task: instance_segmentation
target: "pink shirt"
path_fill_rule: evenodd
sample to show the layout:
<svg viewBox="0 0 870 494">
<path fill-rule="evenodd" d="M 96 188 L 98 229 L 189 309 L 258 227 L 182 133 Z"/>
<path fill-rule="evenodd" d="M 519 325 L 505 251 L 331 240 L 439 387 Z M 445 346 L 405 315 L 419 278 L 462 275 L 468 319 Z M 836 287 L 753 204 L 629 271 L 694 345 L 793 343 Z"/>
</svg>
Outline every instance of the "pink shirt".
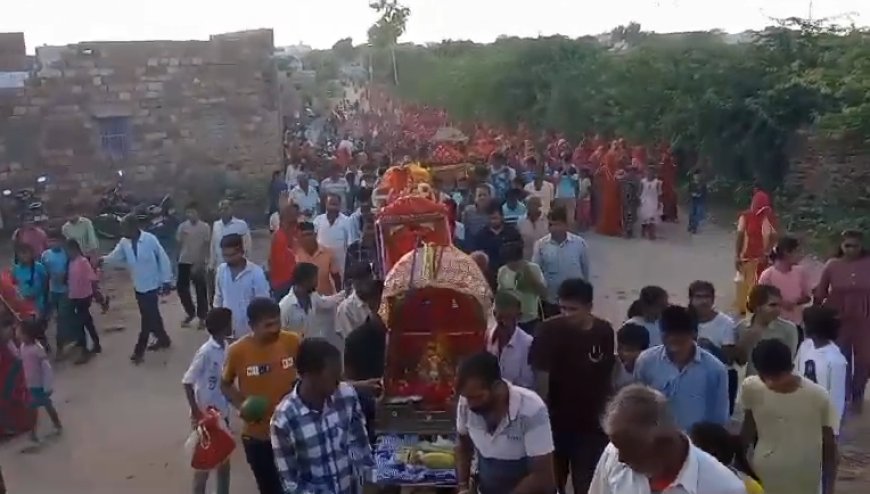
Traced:
<svg viewBox="0 0 870 494">
<path fill-rule="evenodd" d="M 794 303 L 811 293 L 811 289 L 808 277 L 802 266 L 796 264 L 789 271 L 785 272 L 778 269 L 774 266 L 769 267 L 763 271 L 759 278 L 758 283 L 774 286 L 780 290 L 784 301 Z M 790 310 L 782 309 L 781 317 L 797 325 L 802 325 L 802 314 L 803 306 L 797 306 Z"/>
<path fill-rule="evenodd" d="M 82 255 L 70 261 L 68 271 L 68 297 L 71 299 L 84 299 L 93 296 L 93 284 L 98 278 L 88 259 Z"/>
<path fill-rule="evenodd" d="M 25 377 L 25 381 L 28 388 L 42 388 L 50 392 L 52 385 L 52 372 L 45 349 L 37 342 L 30 344 L 22 344 L 19 351 Z"/>
</svg>

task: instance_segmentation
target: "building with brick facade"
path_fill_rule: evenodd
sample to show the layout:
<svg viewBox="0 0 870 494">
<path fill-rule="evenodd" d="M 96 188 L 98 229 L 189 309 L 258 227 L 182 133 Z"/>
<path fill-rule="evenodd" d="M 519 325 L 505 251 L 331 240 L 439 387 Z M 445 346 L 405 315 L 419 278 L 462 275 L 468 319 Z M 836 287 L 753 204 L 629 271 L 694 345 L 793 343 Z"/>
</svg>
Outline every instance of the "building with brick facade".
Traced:
<svg viewBox="0 0 870 494">
<path fill-rule="evenodd" d="M 217 35 L 203 41 L 85 42 L 65 46 L 37 48 L 35 62 L 24 53 L 23 35 L 0 34 L 0 71 L 0 80 L 9 80 L 11 72 L 29 71 L 25 81 L 0 87 L 0 183 L 4 189 L 30 186 L 40 174 L 49 176 L 45 198 L 50 214 L 60 214 L 71 201 L 95 205 L 101 194 L 117 180 L 117 170 L 123 170 L 126 188 L 149 197 L 172 193 L 179 199 L 215 200 L 227 189 L 238 191 L 265 190 L 267 177 L 282 166 L 282 134 L 278 77 L 273 58 L 273 31 L 267 29 Z"/>
</svg>

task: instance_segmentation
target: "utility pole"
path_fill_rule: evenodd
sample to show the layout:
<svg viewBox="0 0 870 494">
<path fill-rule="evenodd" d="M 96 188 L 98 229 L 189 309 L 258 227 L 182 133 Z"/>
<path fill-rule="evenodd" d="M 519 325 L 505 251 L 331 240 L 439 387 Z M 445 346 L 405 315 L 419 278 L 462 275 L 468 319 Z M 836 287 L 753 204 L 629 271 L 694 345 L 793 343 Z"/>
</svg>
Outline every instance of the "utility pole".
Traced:
<svg viewBox="0 0 870 494">
<path fill-rule="evenodd" d="M 808 13 L 808 20 L 811 22 L 813 18 L 813 0 L 809 0 Z"/>
</svg>

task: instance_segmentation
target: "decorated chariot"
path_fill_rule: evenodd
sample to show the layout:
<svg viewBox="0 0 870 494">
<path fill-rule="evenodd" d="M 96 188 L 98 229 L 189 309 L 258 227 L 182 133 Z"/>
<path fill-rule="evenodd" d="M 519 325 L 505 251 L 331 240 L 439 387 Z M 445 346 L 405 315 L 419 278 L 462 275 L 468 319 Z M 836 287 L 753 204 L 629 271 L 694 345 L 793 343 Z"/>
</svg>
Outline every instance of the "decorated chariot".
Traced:
<svg viewBox="0 0 870 494">
<path fill-rule="evenodd" d="M 492 294 L 483 273 L 469 256 L 452 245 L 451 227 L 448 208 L 435 200 L 434 193 L 422 177 L 406 171 L 402 193 L 394 193 L 377 214 L 376 226 L 379 252 L 385 273 L 384 290 L 379 313 L 388 330 L 384 379 L 384 393 L 376 412 L 377 443 L 375 449 L 377 464 L 372 480 L 378 485 L 427 486 L 451 486 L 456 482 L 453 454 L 457 392 L 455 388 L 455 371 L 462 358 L 485 349 L 485 335 L 492 304 Z"/>
</svg>

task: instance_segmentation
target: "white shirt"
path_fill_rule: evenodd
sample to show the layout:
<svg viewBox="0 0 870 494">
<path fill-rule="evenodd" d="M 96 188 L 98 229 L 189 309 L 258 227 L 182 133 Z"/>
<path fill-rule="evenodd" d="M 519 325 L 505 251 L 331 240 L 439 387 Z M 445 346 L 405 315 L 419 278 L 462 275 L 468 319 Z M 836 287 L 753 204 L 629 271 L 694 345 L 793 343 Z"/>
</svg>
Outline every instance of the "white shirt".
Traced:
<svg viewBox="0 0 870 494">
<path fill-rule="evenodd" d="M 344 269 L 346 253 L 348 246 L 352 243 L 353 233 L 349 218 L 345 215 L 340 213 L 332 223 L 330 223 L 325 213 L 317 216 L 313 222 L 317 236 L 317 240 L 319 244 L 332 250 L 336 258 L 342 278 L 344 278 Z"/>
<path fill-rule="evenodd" d="M 347 295 L 343 290 L 333 295 L 324 296 L 315 292 L 311 293 L 311 308 L 307 312 L 303 308 L 292 288 L 288 293 L 279 303 L 281 314 L 281 325 L 283 329 L 300 333 L 303 338 L 314 337 L 325 338 L 343 352 L 343 343 L 341 337 L 335 332 L 335 319 L 337 308 Z"/>
<path fill-rule="evenodd" d="M 215 278 L 215 290 L 213 302 L 213 307 L 222 307 L 232 310 L 233 334 L 236 339 L 251 333 L 247 316 L 247 307 L 254 298 L 265 297 L 270 297 L 270 287 L 262 268 L 248 259 L 245 267 L 234 278 L 228 265 L 223 263 L 217 267 Z"/>
<path fill-rule="evenodd" d="M 197 404 L 203 412 L 210 407 L 216 408 L 220 413 L 222 417 L 228 418 L 230 413 L 229 402 L 220 389 L 221 376 L 226 356 L 226 347 L 219 344 L 210 336 L 207 341 L 197 350 L 189 367 L 182 378 L 182 384 L 193 385 Z"/>
<path fill-rule="evenodd" d="M 289 194 L 289 199 L 292 203 L 296 204 L 300 212 L 304 216 L 308 216 L 316 214 L 319 208 L 320 198 L 317 189 L 310 182 L 306 193 L 298 185 L 292 188 Z"/>
<path fill-rule="evenodd" d="M 540 191 L 535 186 L 534 181 L 529 183 L 524 186 L 524 190 L 528 192 L 529 194 L 540 198 L 541 202 L 541 209 L 543 217 L 546 217 L 551 208 L 551 204 L 555 196 L 555 189 L 553 184 L 545 180 L 542 183 Z"/>
<path fill-rule="evenodd" d="M 502 377 L 513 384 L 531 389 L 534 384 L 534 377 L 528 359 L 529 351 L 532 345 L 533 337 L 521 329 L 517 327 L 507 344 L 499 351 L 498 344 L 494 338 L 495 325 L 491 326 L 486 335 L 487 351 L 498 357 L 501 370 Z"/>
<path fill-rule="evenodd" d="M 813 341 L 808 338 L 801 343 L 796 354 L 795 363 L 795 373 L 825 388 L 828 392 L 832 404 L 841 418 L 844 414 L 846 398 L 846 384 L 848 372 L 848 364 L 846 359 L 835 343 L 830 343 L 822 348 L 816 348 Z M 838 428 L 834 433 L 839 434 Z"/>
<path fill-rule="evenodd" d="M 344 300 L 338 305 L 335 322 L 335 327 L 336 331 L 342 338 L 346 338 L 352 331 L 363 324 L 371 314 L 369 306 L 359 298 L 355 292 L 352 295 Z"/>
<path fill-rule="evenodd" d="M 717 315 L 710 321 L 698 324 L 698 338 L 704 338 L 710 340 L 713 344 L 719 348 L 727 346 L 735 345 L 736 339 L 736 324 L 732 318 L 721 312 L 717 312 Z"/>
<path fill-rule="evenodd" d="M 212 228 L 211 249 L 211 253 L 209 261 L 209 269 L 213 269 L 224 261 L 220 243 L 224 236 L 232 234 L 238 234 L 242 236 L 243 240 L 243 248 L 246 253 L 251 253 L 252 241 L 250 230 L 248 224 L 243 220 L 233 217 L 229 222 L 225 223 L 220 219 L 214 222 Z"/>
<path fill-rule="evenodd" d="M 745 484 L 737 475 L 706 452 L 690 444 L 688 456 L 679 474 L 669 487 L 665 488 L 660 494 L 746 494 Z M 609 444 L 601 456 L 595 470 L 588 494 L 652 494 L 648 478 L 619 461 L 619 452 L 613 444 Z"/>
<path fill-rule="evenodd" d="M 509 394 L 508 413 L 491 434 L 483 417 L 471 411 L 465 397 L 459 397 L 457 408 L 457 434 L 469 436 L 481 458 L 488 460 L 516 460 L 542 456 L 553 452 L 554 446 L 548 411 L 544 402 L 535 392 L 508 382 Z"/>
<path fill-rule="evenodd" d="M 352 153 L 354 146 L 352 142 L 346 139 L 344 139 L 338 144 L 337 149 L 342 149 Z"/>
<path fill-rule="evenodd" d="M 269 227 L 270 233 L 274 233 L 280 226 L 280 217 L 279 212 L 275 212 L 270 215 L 269 220 Z"/>
<path fill-rule="evenodd" d="M 299 168 L 293 164 L 288 164 L 285 173 L 285 181 L 288 187 L 288 190 L 292 190 L 298 183 Z"/>
</svg>

